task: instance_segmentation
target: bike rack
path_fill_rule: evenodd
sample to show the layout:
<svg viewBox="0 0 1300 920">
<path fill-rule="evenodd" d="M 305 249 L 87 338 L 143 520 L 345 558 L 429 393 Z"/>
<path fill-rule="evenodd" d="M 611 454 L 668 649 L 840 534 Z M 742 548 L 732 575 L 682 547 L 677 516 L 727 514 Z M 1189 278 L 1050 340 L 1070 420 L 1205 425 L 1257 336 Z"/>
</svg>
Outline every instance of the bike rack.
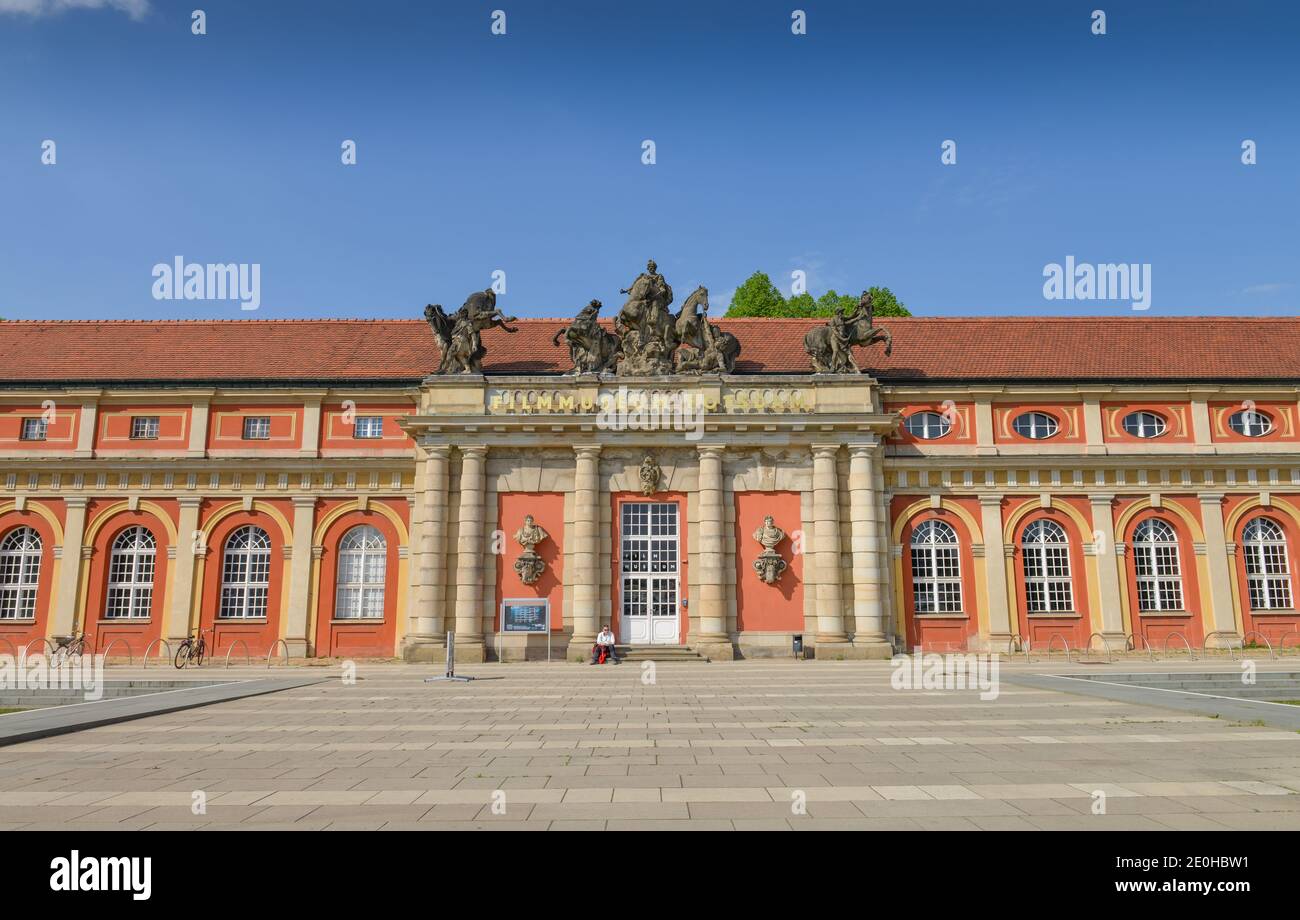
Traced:
<svg viewBox="0 0 1300 920">
<path fill-rule="evenodd" d="M 1270 657 L 1274 659 L 1278 658 L 1278 654 L 1273 649 L 1270 641 L 1261 633 L 1255 630 L 1250 630 L 1242 638 L 1243 653 L 1244 653 L 1245 643 L 1246 639 L 1253 635 L 1263 640 L 1269 652 Z"/>
<path fill-rule="evenodd" d="M 124 639 L 120 637 L 112 640 L 102 653 L 102 657 L 106 662 L 109 656 L 109 652 L 116 644 L 121 643 L 126 647 L 128 655 L 128 662 L 129 666 L 133 666 L 133 656 L 130 649 L 129 643 Z"/>
<path fill-rule="evenodd" d="M 1071 650 L 1068 641 L 1064 635 L 1058 632 L 1053 634 L 1049 639 L 1046 651 L 1047 655 L 1050 661 L 1053 642 L 1059 638 L 1063 644 L 1067 657 L 1067 663 L 1072 663 Z"/>
<path fill-rule="evenodd" d="M 1237 636 L 1234 631 L 1219 630 L 1208 633 L 1203 641 L 1203 652 L 1208 658 L 1208 645 L 1209 639 L 1215 636 L 1229 636 L 1236 640 Z M 1233 646 L 1230 641 L 1226 646 L 1233 661 L 1238 659 Z M 1244 651 L 1244 641 L 1241 646 Z"/>
<path fill-rule="evenodd" d="M 1091 652 L 1093 647 L 1092 642 L 1093 638 L 1098 637 L 1102 637 L 1102 646 L 1106 653 L 1108 664 L 1113 663 L 1113 655 L 1108 641 L 1103 633 L 1095 632 L 1089 636 L 1088 643 L 1088 651 Z"/>
<path fill-rule="evenodd" d="M 142 667 L 147 669 L 149 655 L 155 645 L 161 644 L 167 648 L 167 660 L 170 661 L 173 654 L 170 644 L 166 639 L 161 637 L 152 641 L 147 648 L 142 659 Z"/>
<path fill-rule="evenodd" d="M 283 645 L 285 656 L 284 660 L 286 667 L 290 659 L 291 654 L 286 641 L 282 639 L 277 639 L 267 654 L 267 668 L 271 668 L 271 659 L 277 648 Z"/>
<path fill-rule="evenodd" d="M 235 639 L 228 648 L 224 667 L 228 669 L 230 665 L 230 657 L 233 651 L 236 646 L 243 646 L 246 660 L 245 666 L 251 665 L 251 658 L 247 644 L 241 639 Z"/>
<path fill-rule="evenodd" d="M 0 642 L 2 642 L 10 648 L 13 657 L 16 663 L 19 657 L 17 648 L 11 641 L 6 638 L 0 637 Z"/>
<path fill-rule="evenodd" d="M 1293 630 L 1283 634 L 1279 642 L 1279 653 L 1285 653 L 1285 641 L 1287 637 L 1293 635 L 1300 636 L 1300 632 Z"/>
<path fill-rule="evenodd" d="M 54 653 L 59 649 L 47 638 L 38 638 L 29 641 L 23 648 L 23 658 L 29 657 L 29 651 L 33 643 L 43 643 L 49 650 L 49 657 L 52 657 Z"/>
<path fill-rule="evenodd" d="M 1141 639 L 1147 650 L 1151 661 L 1155 661 L 1155 653 L 1153 648 L 1144 635 L 1138 634 L 1132 634 L 1127 637 L 1126 650 L 1139 651 L 1135 640 Z"/>
<path fill-rule="evenodd" d="M 1008 656 L 1013 656 L 1018 649 L 1024 653 L 1027 661 L 1029 660 L 1029 653 L 1027 645 L 1019 634 L 1011 634 L 1008 638 Z"/>
<path fill-rule="evenodd" d="M 1190 660 L 1196 660 L 1196 657 L 1186 637 L 1180 632 L 1175 631 L 1166 636 L 1165 640 L 1162 647 L 1162 653 L 1167 653 L 1170 639 L 1176 636 L 1182 640 L 1188 652 Z"/>
</svg>

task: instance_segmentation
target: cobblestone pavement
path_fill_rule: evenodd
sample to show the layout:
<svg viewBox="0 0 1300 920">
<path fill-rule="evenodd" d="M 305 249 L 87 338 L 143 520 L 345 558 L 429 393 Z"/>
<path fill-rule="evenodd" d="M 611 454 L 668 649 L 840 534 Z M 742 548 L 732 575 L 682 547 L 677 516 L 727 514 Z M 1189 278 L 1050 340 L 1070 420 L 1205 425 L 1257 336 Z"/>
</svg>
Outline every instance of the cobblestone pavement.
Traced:
<svg viewBox="0 0 1300 920">
<path fill-rule="evenodd" d="M 585 829 L 1300 829 L 1300 733 L 1007 684 L 992 702 L 973 691 L 894 690 L 888 662 L 786 662 L 658 664 L 652 677 L 636 664 L 600 667 L 565 664 L 484 665 L 465 671 L 483 678 L 466 684 L 423 683 L 434 669 L 388 664 L 360 665 L 356 683 L 327 683 L 0 748 L 0 828 Z M 219 674 L 266 677 L 267 670 L 232 670 Z"/>
</svg>

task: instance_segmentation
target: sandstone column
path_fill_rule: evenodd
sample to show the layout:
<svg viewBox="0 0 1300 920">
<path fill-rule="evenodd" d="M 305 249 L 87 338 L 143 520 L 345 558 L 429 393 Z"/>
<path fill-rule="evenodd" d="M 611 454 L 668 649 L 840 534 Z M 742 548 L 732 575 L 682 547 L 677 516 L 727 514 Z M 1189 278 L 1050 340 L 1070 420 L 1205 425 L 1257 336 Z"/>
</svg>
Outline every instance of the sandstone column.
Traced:
<svg viewBox="0 0 1300 920">
<path fill-rule="evenodd" d="M 1204 624 L 1206 633 L 1215 631 L 1238 632 L 1232 600 L 1232 584 L 1230 575 L 1227 542 L 1223 512 L 1223 493 L 1204 493 L 1200 497 L 1206 544 L 1206 557 L 1209 580 L 1210 622 Z M 1184 577 L 1189 577 L 1188 572 L 1195 572 L 1192 567 L 1185 572 Z"/>
<path fill-rule="evenodd" d="M 855 629 L 853 643 L 854 649 L 869 658 L 890 658 L 892 650 L 885 634 L 883 595 L 882 562 L 878 553 L 880 524 L 877 513 L 878 509 L 873 487 L 875 482 L 874 463 L 876 446 L 874 440 L 849 445 L 850 454 L 849 491 Z"/>
<path fill-rule="evenodd" d="M 837 461 L 840 445 L 836 444 L 813 445 L 814 536 L 818 577 L 817 602 L 818 629 L 815 656 L 839 658 L 845 655 L 847 640 L 844 625 L 841 571 L 841 545 Z"/>
<path fill-rule="evenodd" d="M 1006 575 L 1006 556 L 1001 509 L 1003 498 L 1001 494 L 979 494 L 984 553 L 983 557 L 987 595 L 986 602 L 990 648 L 994 651 L 1008 651 L 1010 638 L 1013 631 L 1008 600 L 1008 587 Z"/>
<path fill-rule="evenodd" d="M 709 658 L 734 659 L 734 649 L 726 629 L 725 577 L 727 555 L 724 550 L 725 542 L 724 486 L 722 467 L 723 448 L 718 445 L 702 445 L 698 447 L 699 459 L 698 502 L 698 554 L 693 562 L 699 590 L 698 598 L 699 628 L 698 634 L 690 637 L 697 651 Z"/>
<path fill-rule="evenodd" d="M 313 558 L 312 545 L 316 498 L 309 495 L 298 495 L 293 497 L 292 548 L 289 571 L 289 599 L 284 635 L 289 654 L 307 656 L 312 638 L 308 634 L 310 628 L 311 578 Z"/>
<path fill-rule="evenodd" d="M 178 498 L 179 510 L 178 537 L 172 577 L 171 605 L 163 634 L 165 638 L 174 643 L 189 635 L 194 598 L 194 574 L 197 556 L 203 555 L 203 547 L 198 543 L 199 515 L 202 499 L 197 496 L 182 496 Z"/>
<path fill-rule="evenodd" d="M 418 473 L 415 531 L 412 542 L 415 552 L 412 564 L 415 571 L 414 606 L 409 619 L 408 633 L 403 642 L 402 655 L 405 661 L 440 661 L 445 655 L 445 630 L 447 511 L 450 459 L 450 447 L 443 445 L 424 447 L 425 459 Z"/>
<path fill-rule="evenodd" d="M 1126 634 L 1123 622 L 1119 565 L 1119 551 L 1116 544 L 1112 508 L 1114 496 L 1106 494 L 1094 494 L 1090 496 L 1094 534 L 1094 557 L 1097 564 L 1101 618 L 1101 630 L 1108 647 L 1122 649 L 1126 648 Z M 1087 618 L 1088 611 L 1079 611 Z"/>
<path fill-rule="evenodd" d="M 575 446 L 575 458 L 573 542 L 564 575 L 572 584 L 572 633 L 567 655 L 570 660 L 584 660 L 589 657 L 596 638 L 599 609 L 600 574 L 598 570 L 600 543 L 599 536 L 600 516 L 599 445 Z"/>
<path fill-rule="evenodd" d="M 51 635 L 73 635 L 77 609 L 79 579 L 82 562 L 82 544 L 85 529 L 87 498 L 78 496 L 65 498 L 66 518 L 64 525 L 64 537 L 53 613 L 48 622 L 47 632 Z M 83 617 L 80 631 L 85 631 L 85 618 Z"/>
<path fill-rule="evenodd" d="M 484 532 L 486 446 L 461 446 L 462 461 L 459 496 L 459 524 L 457 554 L 455 657 L 457 661 L 480 662 L 486 660 L 482 626 L 485 551 Z"/>
</svg>

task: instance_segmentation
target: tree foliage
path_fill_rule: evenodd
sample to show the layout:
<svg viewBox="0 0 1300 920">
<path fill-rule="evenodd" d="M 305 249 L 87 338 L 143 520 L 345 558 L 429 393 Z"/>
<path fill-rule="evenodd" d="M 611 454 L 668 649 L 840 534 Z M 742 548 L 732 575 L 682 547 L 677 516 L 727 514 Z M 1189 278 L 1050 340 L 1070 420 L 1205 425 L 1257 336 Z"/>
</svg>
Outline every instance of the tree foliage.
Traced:
<svg viewBox="0 0 1300 920">
<path fill-rule="evenodd" d="M 808 292 L 786 298 L 765 272 L 757 271 L 737 288 L 725 317 L 829 317 L 838 307 L 850 312 L 858 303 L 858 296 L 838 293 L 832 289 L 815 298 Z M 871 287 L 874 316 L 911 316 L 910 312 L 887 287 Z"/>
</svg>

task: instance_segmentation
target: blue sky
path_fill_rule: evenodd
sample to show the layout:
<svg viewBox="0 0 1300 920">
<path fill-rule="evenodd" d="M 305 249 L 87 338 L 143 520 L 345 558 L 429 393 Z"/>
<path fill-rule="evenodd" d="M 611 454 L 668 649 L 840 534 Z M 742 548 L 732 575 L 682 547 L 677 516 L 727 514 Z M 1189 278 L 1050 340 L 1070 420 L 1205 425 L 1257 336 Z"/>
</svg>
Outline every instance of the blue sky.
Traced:
<svg viewBox="0 0 1300 920">
<path fill-rule="evenodd" d="M 506 271 L 505 310 L 523 316 L 571 315 L 593 297 L 612 311 L 648 256 L 681 294 L 704 282 L 717 306 L 758 267 L 786 286 L 794 269 L 806 270 L 813 293 L 886 284 L 917 314 L 1130 314 L 1128 304 L 1044 300 L 1043 266 L 1059 261 L 1151 263 L 1152 314 L 1296 314 L 1300 296 L 1300 3 L 1252 1 L 931 2 L 494 0 L 485 3 L 301 0 L 0 0 L 0 315 L 10 318 L 280 318 L 310 316 L 417 317 L 427 301 L 453 307 Z M 174 260 L 260 263 L 263 305 L 252 314 L 227 301 L 155 301 L 151 267 Z M 190 11 L 206 10 L 208 35 L 191 35 Z M 340 164 L 342 140 L 357 141 L 357 166 Z M 808 34 L 791 34 L 793 8 L 807 10 Z M 1258 165 L 1241 164 L 1241 142 L 1258 142 Z M 42 140 L 56 140 L 57 165 L 40 164 Z M 1107 35 L 1092 35 L 1090 12 L 1107 11 Z M 943 140 L 957 141 L 957 165 L 940 164 Z M 507 35 L 491 35 L 491 11 L 506 11 Z M 656 143 L 656 165 L 642 165 L 644 139 Z"/>
</svg>

